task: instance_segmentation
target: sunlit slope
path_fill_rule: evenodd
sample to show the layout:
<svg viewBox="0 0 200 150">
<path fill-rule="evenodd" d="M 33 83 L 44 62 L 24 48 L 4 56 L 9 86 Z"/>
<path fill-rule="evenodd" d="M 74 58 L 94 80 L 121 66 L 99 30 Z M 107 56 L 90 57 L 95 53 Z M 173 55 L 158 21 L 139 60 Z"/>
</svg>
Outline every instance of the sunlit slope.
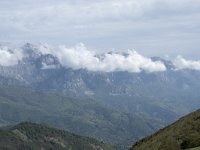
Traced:
<svg viewBox="0 0 200 150">
<path fill-rule="evenodd" d="M 176 122 L 169 126 L 163 129 L 162 129 L 153 135 L 142 140 L 136 143 L 131 149 L 132 150 L 155 150 L 159 149 L 164 150 L 177 150 L 195 148 L 191 150 L 198 150 L 200 145 L 200 110 L 197 110 L 197 111 L 190 114 L 182 118 Z"/>
</svg>

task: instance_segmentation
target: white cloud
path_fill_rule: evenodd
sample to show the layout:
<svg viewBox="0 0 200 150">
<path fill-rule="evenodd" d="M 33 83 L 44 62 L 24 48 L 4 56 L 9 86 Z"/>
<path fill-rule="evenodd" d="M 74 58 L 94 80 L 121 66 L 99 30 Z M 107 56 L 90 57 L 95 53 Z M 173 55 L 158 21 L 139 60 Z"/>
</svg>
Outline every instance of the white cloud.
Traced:
<svg viewBox="0 0 200 150">
<path fill-rule="evenodd" d="M 195 61 L 191 60 L 187 60 L 181 56 L 177 56 L 177 58 L 173 61 L 175 62 L 173 62 L 177 70 L 186 69 L 196 70 L 200 70 L 200 60 Z"/>
<path fill-rule="evenodd" d="M 0 65 L 3 66 L 8 66 L 15 65 L 19 62 L 18 61 L 22 59 L 23 55 L 20 50 L 16 50 L 16 49 L 12 51 L 10 50 L 6 47 L 1 47 L 0 50 Z"/>
<path fill-rule="evenodd" d="M 2 23 L 0 25 L 0 41 L 45 42 L 53 44 L 57 44 L 61 43 L 70 45 L 82 41 L 88 45 L 97 49 L 108 49 L 112 48 L 121 49 L 126 49 L 129 47 L 134 47 L 139 50 L 143 50 L 147 54 L 149 53 L 155 55 L 156 51 L 160 52 L 165 50 L 172 51 L 175 49 L 179 49 L 181 54 L 184 50 L 190 48 L 190 53 L 197 53 L 199 34 L 200 1 L 196 0 L 124 0 L 126 1 L 118 0 L 56 0 L 58 1 L 52 0 L 6 0 L 0 1 L 0 19 Z"/>
<path fill-rule="evenodd" d="M 129 50 L 125 56 L 121 53 L 105 53 L 102 55 L 97 54 L 93 51 L 88 50 L 83 44 L 80 44 L 74 47 L 68 48 L 64 46 L 60 46 L 59 50 L 55 51 L 55 50 L 51 51 L 50 53 L 56 56 L 59 60 L 62 65 L 68 68 L 77 69 L 86 69 L 90 71 L 100 71 L 107 72 L 118 71 L 139 72 L 143 71 L 150 72 L 154 72 L 165 71 L 166 69 L 165 65 L 162 63 L 158 61 L 154 62 L 149 58 L 145 57 L 141 55 L 135 51 Z M 49 50 L 45 52 L 49 53 Z"/>
<path fill-rule="evenodd" d="M 166 69 L 165 65 L 158 61 L 154 62 L 149 58 L 143 56 L 136 52 L 132 50 L 128 50 L 126 54 L 124 53 L 107 53 L 99 54 L 93 51 L 87 49 L 84 44 L 80 44 L 74 47 L 67 48 L 66 46 L 60 46 L 57 48 L 52 48 L 46 44 L 42 44 L 36 45 L 28 44 L 27 50 L 25 49 L 15 49 L 11 51 L 8 47 L 4 47 L 0 49 L 0 65 L 5 66 L 9 66 L 16 65 L 22 58 L 30 56 L 29 55 L 30 52 L 32 56 L 33 51 L 36 55 L 37 58 L 41 54 L 51 54 L 56 57 L 57 57 L 59 61 L 63 66 L 67 68 L 78 69 L 86 69 L 90 71 L 98 71 L 107 72 L 118 71 L 139 72 L 143 71 L 150 72 L 154 72 L 165 71 Z M 54 60 L 49 60 L 48 65 L 44 61 L 43 66 L 41 69 L 51 69 L 57 67 L 51 62 Z"/>
<path fill-rule="evenodd" d="M 67 68 L 78 69 L 86 69 L 90 71 L 100 71 L 104 72 L 121 71 L 135 72 L 138 73 L 142 71 L 151 72 L 156 72 L 165 71 L 166 69 L 165 65 L 159 61 L 154 62 L 149 58 L 143 56 L 133 50 L 129 50 L 125 53 L 107 52 L 100 54 L 94 51 L 88 50 L 85 46 L 81 43 L 73 47 L 60 46 L 57 48 L 50 47 L 48 44 L 39 44 L 35 45 L 31 44 L 27 44 L 20 49 L 4 47 L 0 49 L 0 65 L 5 66 L 10 66 L 15 65 L 22 59 L 31 55 L 31 57 L 36 58 L 43 54 L 51 54 L 56 57 L 57 57 L 62 66 Z M 53 59 L 49 58 L 46 62 L 42 62 L 43 67 L 40 69 L 52 69 L 57 68 L 57 64 L 56 66 Z"/>
<path fill-rule="evenodd" d="M 56 69 L 58 67 L 55 65 L 51 65 L 50 63 L 50 65 L 43 62 L 42 64 L 42 68 L 40 68 L 45 70 L 46 69 Z"/>
<path fill-rule="evenodd" d="M 186 16 L 185 13 L 187 10 L 187 14 L 198 12 L 200 6 L 200 2 L 193 0 L 184 0 L 180 1 L 176 0 L 128 0 L 124 1 L 120 0 L 113 0 L 105 1 L 107 0 L 97 1 L 87 1 L 79 0 L 75 2 L 70 0 L 50 1 L 45 0 L 43 1 L 36 0 L 32 1 L 14 1 L 9 0 L 6 2 L 0 2 L 0 20 L 5 23 L 0 25 L 4 28 L 9 28 L 13 30 L 18 31 L 35 33 L 39 34 L 50 31 L 57 32 L 61 31 L 67 33 L 65 29 L 71 29 L 78 26 L 84 26 L 86 27 L 91 25 L 111 23 L 120 22 L 137 22 L 138 20 L 142 20 L 141 25 L 147 22 L 143 19 L 149 20 L 150 19 L 155 20 L 163 19 L 164 15 L 166 18 L 171 17 L 179 16 L 179 18 Z M 164 22 L 162 20 L 158 23 Z"/>
<path fill-rule="evenodd" d="M 81 43 L 73 47 L 60 46 L 56 48 L 51 47 L 47 44 L 40 44 L 36 45 L 28 44 L 27 50 L 23 48 L 22 49 L 18 48 L 11 48 L 4 46 L 0 46 L 0 66 L 12 66 L 18 64 L 18 62 L 24 58 L 29 56 L 29 52 L 30 52 L 33 57 L 38 57 L 42 54 L 50 54 L 56 57 L 62 66 L 69 68 L 76 69 L 74 70 L 81 69 L 86 69 L 90 71 L 110 72 L 117 71 L 124 71 L 138 73 L 142 71 L 149 72 L 161 72 L 166 71 L 166 66 L 160 61 L 152 61 L 151 59 L 140 54 L 134 50 L 128 50 L 125 52 L 110 52 L 98 53 L 95 51 L 90 50 L 84 46 L 85 45 Z M 200 71 L 200 60 L 195 61 L 193 60 L 188 60 L 179 55 L 173 62 L 174 66 L 175 66 L 175 70 L 180 70 L 187 69 L 196 70 Z M 42 63 L 43 67 L 40 69 L 54 69 L 60 66 L 58 64 L 54 64 L 54 60 L 50 57 L 49 59 Z"/>
</svg>

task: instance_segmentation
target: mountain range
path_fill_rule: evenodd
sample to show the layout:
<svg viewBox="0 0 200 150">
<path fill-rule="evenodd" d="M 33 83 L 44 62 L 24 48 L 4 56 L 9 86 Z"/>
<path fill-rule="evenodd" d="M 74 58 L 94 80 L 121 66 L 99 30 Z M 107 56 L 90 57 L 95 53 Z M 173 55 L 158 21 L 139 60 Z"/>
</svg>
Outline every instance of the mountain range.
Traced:
<svg viewBox="0 0 200 150">
<path fill-rule="evenodd" d="M 123 71 L 119 70 L 106 72 L 104 71 L 92 71 L 85 68 L 80 68 L 76 69 L 64 66 L 57 56 L 50 53 L 42 53 L 40 49 L 45 49 L 46 52 L 49 48 L 44 45 L 36 45 L 28 43 L 20 48 L 23 52 L 23 58 L 11 65 L 0 65 L 0 90 L 1 116 L 0 121 L 1 125 L 6 125 L 23 121 L 46 122 L 56 127 L 63 128 L 78 134 L 89 136 L 106 141 L 116 145 L 126 145 L 125 149 L 133 143 L 146 136 L 173 122 L 182 116 L 200 107 L 200 103 L 199 99 L 200 95 L 199 91 L 200 87 L 200 71 L 187 69 L 177 69 L 172 61 L 156 57 L 149 58 L 153 62 L 160 62 L 165 65 L 166 71 L 150 72 L 143 70 L 136 72 Z M 11 47 L 6 49 L 11 55 L 14 51 Z M 104 60 L 105 54 L 99 54 L 97 57 Z M 124 53 L 122 54 L 125 58 L 128 54 Z M 109 54 L 115 54 L 114 51 Z"/>
</svg>

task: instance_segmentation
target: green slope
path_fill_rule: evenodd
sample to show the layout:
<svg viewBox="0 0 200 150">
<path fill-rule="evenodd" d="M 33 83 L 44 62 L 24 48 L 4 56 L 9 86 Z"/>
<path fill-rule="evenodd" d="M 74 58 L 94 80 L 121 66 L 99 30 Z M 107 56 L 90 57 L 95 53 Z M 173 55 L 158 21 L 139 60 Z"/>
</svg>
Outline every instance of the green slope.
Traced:
<svg viewBox="0 0 200 150">
<path fill-rule="evenodd" d="M 169 126 L 161 130 L 149 137 L 145 138 L 142 140 L 136 143 L 131 149 L 132 150 L 158 150 L 176 150 L 189 149 L 194 148 L 194 150 L 199 149 L 200 143 L 200 110 L 197 110 L 197 111 L 190 114 L 182 118 L 176 122 Z"/>
<path fill-rule="evenodd" d="M 0 149 L 3 150 L 42 150 L 40 149 L 47 150 L 114 150 L 114 148 L 110 145 L 98 141 L 93 139 L 84 137 L 69 133 L 69 132 L 62 130 L 60 130 L 43 125 L 31 123 L 22 123 L 13 127 L 6 128 L 2 129 L 0 129 Z"/>
</svg>

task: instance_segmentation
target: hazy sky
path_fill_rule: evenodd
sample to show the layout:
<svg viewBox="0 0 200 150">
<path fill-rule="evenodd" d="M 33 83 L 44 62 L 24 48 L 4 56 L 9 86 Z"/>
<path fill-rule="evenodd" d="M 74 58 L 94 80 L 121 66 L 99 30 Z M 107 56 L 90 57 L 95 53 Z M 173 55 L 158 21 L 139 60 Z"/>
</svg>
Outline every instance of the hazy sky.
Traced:
<svg viewBox="0 0 200 150">
<path fill-rule="evenodd" d="M 179 54 L 189 58 L 200 58 L 200 0 L 0 0 L 0 42 L 42 42 L 54 45 L 58 45 L 63 44 L 71 46 L 81 42 L 91 49 L 100 51 L 115 50 L 122 51 L 120 50 L 134 49 L 140 53 L 149 56 L 163 56 L 168 55 L 173 57 Z"/>
</svg>

